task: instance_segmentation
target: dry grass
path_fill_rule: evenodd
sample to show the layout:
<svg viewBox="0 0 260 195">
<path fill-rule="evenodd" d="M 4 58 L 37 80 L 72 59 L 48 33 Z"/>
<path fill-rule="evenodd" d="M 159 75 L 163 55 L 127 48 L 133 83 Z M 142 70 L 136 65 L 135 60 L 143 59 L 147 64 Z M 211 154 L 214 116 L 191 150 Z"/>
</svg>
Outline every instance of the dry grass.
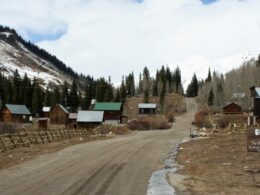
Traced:
<svg viewBox="0 0 260 195">
<path fill-rule="evenodd" d="M 181 149 L 178 155 L 178 163 L 185 166 L 184 170 L 179 171 L 183 174 L 192 176 L 185 182 L 192 194 L 220 194 L 235 195 L 240 194 L 247 195 L 260 194 L 260 157 L 259 153 L 251 153 L 247 152 L 246 141 L 246 135 L 236 134 L 227 135 L 227 130 L 221 130 L 219 134 L 214 134 L 212 138 L 192 141 L 181 144 Z"/>
<path fill-rule="evenodd" d="M 213 118 L 216 123 L 218 127 L 224 128 L 228 127 L 228 126 L 230 122 L 239 123 L 247 123 L 247 116 L 248 118 L 247 114 L 234 114 L 230 115 L 222 114 L 217 114 L 219 115 L 215 115 Z"/>
<path fill-rule="evenodd" d="M 129 129 L 134 130 L 149 130 L 154 129 L 152 130 L 161 129 L 168 129 L 172 126 L 168 123 L 168 119 L 165 116 L 161 115 L 151 115 L 149 116 L 141 116 L 138 118 L 130 121 L 128 124 Z"/>
</svg>

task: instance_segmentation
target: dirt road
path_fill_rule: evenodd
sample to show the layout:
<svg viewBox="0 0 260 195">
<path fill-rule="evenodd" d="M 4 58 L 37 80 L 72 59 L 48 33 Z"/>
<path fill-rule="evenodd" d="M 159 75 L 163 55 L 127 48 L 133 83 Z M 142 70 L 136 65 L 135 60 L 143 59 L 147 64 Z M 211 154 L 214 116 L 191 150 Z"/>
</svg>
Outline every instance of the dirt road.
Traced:
<svg viewBox="0 0 260 195">
<path fill-rule="evenodd" d="M 21 165 L 6 169 L 0 171 L 0 194 L 41 194 L 56 195 L 60 194 L 69 195 L 77 194 L 98 195 L 102 195 L 106 194 L 113 195 L 142 195 L 146 194 L 149 179 L 153 171 L 161 168 L 163 159 L 170 151 L 172 146 L 188 135 L 193 114 L 190 112 L 177 118 L 172 128 L 168 130 L 149 131 L 135 132 L 129 135 L 116 137 L 116 138 L 103 141 L 98 141 L 76 145 L 54 153 L 43 155 L 36 159 L 28 161 Z"/>
</svg>

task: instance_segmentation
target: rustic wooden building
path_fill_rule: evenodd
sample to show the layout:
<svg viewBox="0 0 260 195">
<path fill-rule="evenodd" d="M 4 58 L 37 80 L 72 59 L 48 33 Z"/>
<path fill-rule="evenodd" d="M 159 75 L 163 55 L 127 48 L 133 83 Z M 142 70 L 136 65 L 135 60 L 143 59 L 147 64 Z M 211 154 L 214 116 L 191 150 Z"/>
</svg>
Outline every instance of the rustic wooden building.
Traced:
<svg viewBox="0 0 260 195">
<path fill-rule="evenodd" d="M 96 102 L 94 107 L 94 111 L 104 111 L 104 122 L 108 123 L 112 122 L 117 123 L 122 123 L 123 115 L 122 116 L 123 111 L 123 107 L 121 102 Z"/>
<path fill-rule="evenodd" d="M 68 110 L 61 105 L 60 104 L 56 104 L 58 105 L 55 105 L 52 109 L 50 113 L 50 124 L 68 125 L 66 124 L 68 124 L 69 114 Z"/>
<path fill-rule="evenodd" d="M 104 119 L 104 111 L 80 111 L 78 112 L 77 121 L 77 125 L 79 129 L 95 128 L 96 127 L 99 125 L 101 125 Z"/>
<path fill-rule="evenodd" d="M 154 103 L 139 103 L 138 106 L 139 114 L 147 114 L 145 115 L 152 114 L 156 114 L 156 104 Z"/>
<path fill-rule="evenodd" d="M 226 114 L 238 114 L 242 112 L 242 110 L 241 106 L 233 102 L 229 103 L 223 107 L 223 113 Z"/>
<path fill-rule="evenodd" d="M 254 86 L 250 88 L 251 100 L 251 111 L 253 112 L 254 116 L 255 116 L 259 117 L 260 115 L 260 87 L 256 87 Z"/>
<path fill-rule="evenodd" d="M 38 128 L 41 129 L 47 129 L 48 127 L 48 118 L 38 118 Z"/>
<path fill-rule="evenodd" d="M 24 105 L 6 104 L 5 105 L 1 111 L 1 118 L 3 122 L 23 122 L 25 123 L 30 122 L 30 116 L 31 114 L 27 107 Z"/>
<path fill-rule="evenodd" d="M 77 119 L 78 113 L 69 113 L 69 128 L 71 128 L 76 129 L 77 127 Z"/>
<path fill-rule="evenodd" d="M 42 109 L 43 117 L 48 118 L 49 118 L 51 109 L 51 107 L 43 107 Z"/>
</svg>

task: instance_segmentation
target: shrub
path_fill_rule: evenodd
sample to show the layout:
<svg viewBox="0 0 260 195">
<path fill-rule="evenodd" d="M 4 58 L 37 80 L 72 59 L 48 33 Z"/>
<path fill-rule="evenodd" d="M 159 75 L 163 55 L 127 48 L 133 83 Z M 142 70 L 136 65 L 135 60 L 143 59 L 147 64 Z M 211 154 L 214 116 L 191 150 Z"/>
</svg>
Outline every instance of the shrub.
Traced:
<svg viewBox="0 0 260 195">
<path fill-rule="evenodd" d="M 247 116 L 242 114 L 236 114 L 230 115 L 222 114 L 224 115 L 219 115 L 215 116 L 215 121 L 218 127 L 224 128 L 228 127 L 228 126 L 230 122 L 239 123 L 246 123 L 247 121 Z"/>
<path fill-rule="evenodd" d="M 168 121 L 170 122 L 174 122 L 175 120 L 175 113 L 173 112 L 169 112 L 167 115 Z"/>
<path fill-rule="evenodd" d="M 212 123 L 210 121 L 208 112 L 204 111 L 200 111 L 196 113 L 195 116 L 195 124 L 196 126 L 202 128 L 200 127 L 212 128 Z"/>
<path fill-rule="evenodd" d="M 128 124 L 129 129 L 134 130 L 142 130 L 159 129 L 168 129 L 172 126 L 170 124 L 169 126 L 168 120 L 165 116 L 159 115 L 153 116 L 149 115 L 151 116 L 143 116 L 136 119 L 130 121 Z"/>
</svg>

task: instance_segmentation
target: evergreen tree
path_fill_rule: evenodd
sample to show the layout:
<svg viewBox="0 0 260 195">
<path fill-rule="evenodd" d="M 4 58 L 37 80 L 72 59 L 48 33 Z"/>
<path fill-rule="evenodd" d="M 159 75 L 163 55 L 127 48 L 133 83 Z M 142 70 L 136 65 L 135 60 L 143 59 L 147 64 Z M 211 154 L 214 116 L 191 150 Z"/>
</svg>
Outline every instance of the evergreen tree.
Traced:
<svg viewBox="0 0 260 195">
<path fill-rule="evenodd" d="M 40 86 L 39 86 L 38 82 L 36 78 L 34 78 L 33 85 L 33 90 L 32 105 L 31 110 L 33 115 L 37 117 L 40 115 L 42 106 L 42 97 L 43 93 Z"/>
<path fill-rule="evenodd" d="M 120 102 L 120 89 L 118 87 L 116 90 L 116 95 L 114 101 L 116 102 Z"/>
<path fill-rule="evenodd" d="M 21 102 L 21 79 L 17 69 L 16 69 L 13 76 L 13 91 L 12 102 L 15 104 L 20 104 Z"/>
<path fill-rule="evenodd" d="M 44 95 L 44 101 L 43 105 L 46 106 L 51 106 L 51 96 L 48 86 L 47 88 Z"/>
<path fill-rule="evenodd" d="M 187 97 L 196 97 L 198 94 L 198 81 L 195 73 L 194 73 L 191 83 L 188 85 L 186 93 Z"/>
<path fill-rule="evenodd" d="M 59 87 L 58 86 L 54 86 L 54 88 L 53 93 L 51 97 L 52 97 L 51 100 L 51 106 L 53 107 L 55 105 L 60 103 L 60 94 Z"/>
<path fill-rule="evenodd" d="M 207 82 L 211 82 L 212 80 L 212 78 L 210 68 L 209 68 L 208 72 L 208 76 L 205 81 Z"/>
<path fill-rule="evenodd" d="M 113 89 L 112 85 L 109 84 L 107 87 L 106 92 L 105 90 L 104 101 L 107 102 L 111 102 L 112 101 L 114 97 L 113 96 Z"/>
<path fill-rule="evenodd" d="M 70 106 L 71 106 L 70 108 L 72 112 L 76 112 L 78 108 L 79 102 L 79 100 L 78 93 L 76 80 L 74 78 L 72 85 L 72 87 L 70 93 Z"/>
<path fill-rule="evenodd" d="M 214 95 L 212 87 L 209 93 L 208 100 L 208 105 L 213 105 L 214 103 Z"/>
<path fill-rule="evenodd" d="M 63 106 L 67 107 L 68 105 L 69 98 L 68 83 L 65 81 L 67 80 L 65 80 L 62 87 L 61 97 L 60 102 Z"/>
<path fill-rule="evenodd" d="M 104 100 L 105 93 L 107 88 L 107 84 L 104 78 L 99 78 L 101 79 L 97 80 L 96 93 L 96 100 L 99 102 L 103 102 Z"/>
<path fill-rule="evenodd" d="M 126 100 L 126 88 L 124 82 L 124 77 L 123 77 L 120 88 L 120 97 L 122 104 L 124 104 Z"/>
</svg>

